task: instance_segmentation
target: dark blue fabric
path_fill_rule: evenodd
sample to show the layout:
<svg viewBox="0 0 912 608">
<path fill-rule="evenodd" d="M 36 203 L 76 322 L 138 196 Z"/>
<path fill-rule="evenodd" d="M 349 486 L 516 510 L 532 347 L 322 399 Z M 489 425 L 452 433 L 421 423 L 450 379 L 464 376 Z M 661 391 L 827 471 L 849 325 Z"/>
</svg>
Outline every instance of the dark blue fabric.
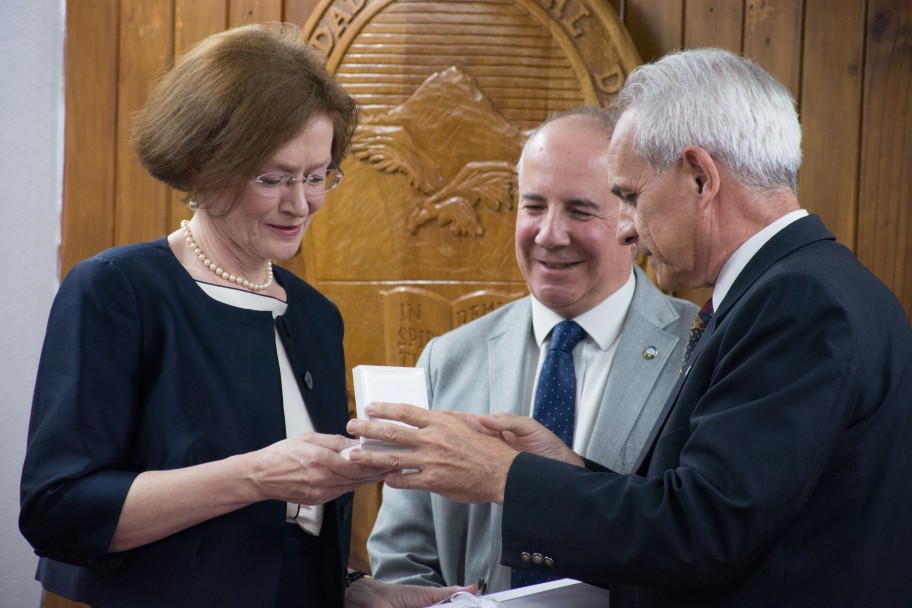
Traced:
<svg viewBox="0 0 912 608">
<path fill-rule="evenodd" d="M 563 440 L 566 445 L 572 449 L 575 415 L 576 379 L 572 353 L 573 348 L 586 333 L 575 321 L 567 320 L 556 325 L 553 330 L 548 353 L 542 366 L 537 387 L 533 415 L 535 419 Z"/>
<path fill-rule="evenodd" d="M 284 502 L 264 501 L 212 519 L 145 546 L 113 555 L 107 552 L 125 497 L 134 477 L 142 471 L 176 469 L 259 449 L 285 438 L 284 414 L 275 344 L 276 329 L 283 342 L 317 432 L 344 434 L 347 417 L 341 317 L 333 303 L 286 270 L 275 267 L 276 278 L 288 295 L 288 312 L 274 321 L 270 312 L 244 310 L 218 302 L 205 294 L 177 261 L 164 238 L 153 242 L 115 248 L 77 265 L 62 283 L 51 312 L 39 367 L 21 484 L 20 529 L 41 557 L 37 577 L 49 591 L 93 605 L 143 607 L 226 605 L 272 608 L 275 603 L 286 532 Z M 339 546 L 326 561 L 338 573 L 327 582 L 341 590 L 349 547 L 352 494 L 346 494 L 327 504 L 326 519 L 336 517 L 326 536 Z M 312 379 L 309 387 L 302 379 L 309 373 Z"/>
</svg>

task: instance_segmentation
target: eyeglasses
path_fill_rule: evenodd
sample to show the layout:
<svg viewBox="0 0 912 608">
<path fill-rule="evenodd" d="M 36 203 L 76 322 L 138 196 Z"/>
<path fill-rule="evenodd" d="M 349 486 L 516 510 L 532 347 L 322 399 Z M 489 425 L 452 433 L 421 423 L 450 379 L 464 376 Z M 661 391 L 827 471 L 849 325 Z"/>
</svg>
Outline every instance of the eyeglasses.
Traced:
<svg viewBox="0 0 912 608">
<path fill-rule="evenodd" d="M 286 173 L 266 173 L 251 180 L 257 188 L 260 193 L 266 196 L 279 196 L 285 188 L 292 186 L 295 182 L 301 182 L 304 186 L 305 192 L 313 196 L 321 196 L 335 188 L 341 180 L 344 175 L 340 169 L 330 168 L 324 171 L 314 173 L 298 178 Z"/>
</svg>

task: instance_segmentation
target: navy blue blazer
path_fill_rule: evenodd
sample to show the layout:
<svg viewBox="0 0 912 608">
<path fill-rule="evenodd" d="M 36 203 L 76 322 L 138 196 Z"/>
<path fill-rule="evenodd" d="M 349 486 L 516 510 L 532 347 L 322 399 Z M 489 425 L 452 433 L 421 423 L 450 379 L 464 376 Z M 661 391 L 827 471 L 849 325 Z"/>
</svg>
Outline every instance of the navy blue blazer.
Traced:
<svg viewBox="0 0 912 608">
<path fill-rule="evenodd" d="M 63 282 L 53 304 L 39 366 L 21 484 L 20 529 L 41 557 L 37 576 L 47 590 L 94 605 L 153 606 L 273 606 L 282 557 L 285 528 L 285 502 L 264 501 L 205 522 L 151 544 L 113 555 L 107 552 L 128 489 L 139 472 L 185 467 L 263 448 L 286 437 L 275 335 L 278 328 L 317 432 L 343 434 L 348 419 L 341 317 L 333 303 L 288 271 L 275 267 L 275 276 L 289 296 L 287 313 L 274 321 L 271 313 L 234 308 L 208 297 L 182 267 L 164 240 L 115 248 L 77 265 Z M 341 561 L 338 568 L 341 589 L 349 548 L 352 493 L 327 503 L 327 518 L 335 515 Z"/>
<path fill-rule="evenodd" d="M 894 295 L 835 240 L 815 215 L 794 222 L 764 245 L 739 276 L 710 323 L 686 370 L 672 391 L 637 474 L 620 475 L 589 464 L 588 470 L 521 453 L 508 474 L 503 519 L 504 564 L 520 567 L 522 551 L 552 557 L 554 566 L 535 569 L 610 587 L 612 608 L 635 606 L 715 607 L 806 606 L 848 607 L 912 605 L 912 484 L 908 475 L 912 458 L 912 327 Z"/>
</svg>

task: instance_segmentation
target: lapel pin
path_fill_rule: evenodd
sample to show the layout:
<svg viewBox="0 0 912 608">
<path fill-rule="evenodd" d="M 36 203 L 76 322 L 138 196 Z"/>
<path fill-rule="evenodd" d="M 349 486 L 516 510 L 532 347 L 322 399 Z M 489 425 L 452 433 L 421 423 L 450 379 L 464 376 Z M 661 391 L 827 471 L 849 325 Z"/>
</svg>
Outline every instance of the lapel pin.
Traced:
<svg viewBox="0 0 912 608">
<path fill-rule="evenodd" d="M 658 352 L 657 348 L 654 346 L 648 346 L 643 352 L 644 359 L 651 360 L 657 356 Z"/>
</svg>

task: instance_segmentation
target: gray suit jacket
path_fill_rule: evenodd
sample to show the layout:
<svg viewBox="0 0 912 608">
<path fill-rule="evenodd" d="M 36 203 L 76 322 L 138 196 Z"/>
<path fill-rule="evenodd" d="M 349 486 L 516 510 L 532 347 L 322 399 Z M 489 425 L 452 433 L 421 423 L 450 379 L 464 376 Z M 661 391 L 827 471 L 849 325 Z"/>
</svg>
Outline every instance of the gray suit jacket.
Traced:
<svg viewBox="0 0 912 608">
<path fill-rule="evenodd" d="M 691 323 L 698 309 L 693 304 L 663 295 L 639 268 L 635 268 L 636 288 L 621 334 L 589 445 L 585 457 L 620 473 L 631 471 L 678 375 Z M 500 506 L 493 504 L 466 505 L 423 491 L 384 488 L 382 505 L 368 544 L 373 576 L 386 582 L 441 585 L 465 585 L 491 579 L 501 558 Z M 477 320 L 429 341 L 417 365 L 428 370 L 429 401 L 433 409 L 488 413 L 504 411 L 520 414 L 526 411 L 524 387 L 535 379 L 526 377 L 528 342 L 533 341 L 531 301 L 528 297 L 501 307 Z M 652 345 L 658 353 L 648 360 L 643 351 Z"/>
</svg>

